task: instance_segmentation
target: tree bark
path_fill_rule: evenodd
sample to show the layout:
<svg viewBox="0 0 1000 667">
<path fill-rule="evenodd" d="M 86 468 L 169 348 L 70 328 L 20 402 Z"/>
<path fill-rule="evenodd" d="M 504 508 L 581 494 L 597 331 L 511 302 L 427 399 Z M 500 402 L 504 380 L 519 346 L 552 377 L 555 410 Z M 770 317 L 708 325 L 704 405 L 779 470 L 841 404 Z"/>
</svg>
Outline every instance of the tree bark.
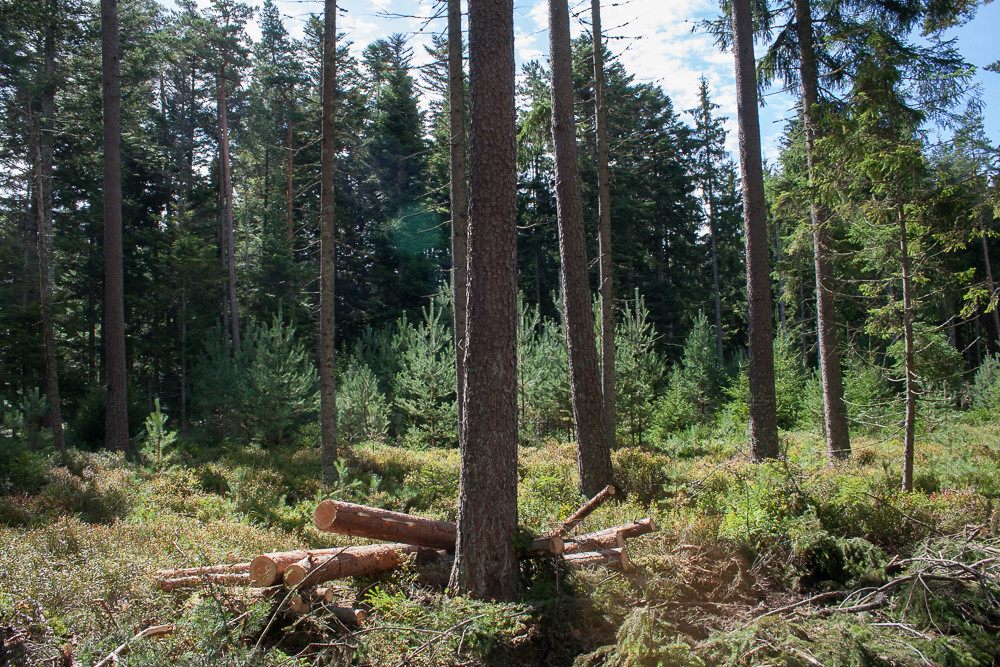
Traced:
<svg viewBox="0 0 1000 667">
<path fill-rule="evenodd" d="M 992 311 L 993 335 L 991 347 L 995 349 L 1000 338 L 1000 304 L 993 303 L 993 299 L 998 299 L 990 259 L 989 249 L 982 211 L 980 209 L 979 216 L 979 223 L 981 234 L 981 242 L 983 253 L 986 276 L 990 302 L 993 306 Z"/>
<path fill-rule="evenodd" d="M 835 459 L 848 458 L 851 450 L 838 342 L 832 269 L 826 225 L 828 214 L 819 202 L 811 201 L 811 217 L 816 283 L 818 352 L 823 389 L 828 457 Z M 814 147 L 817 131 L 814 106 L 818 103 L 818 77 L 814 46 L 811 12 L 809 0 L 795 0 L 796 28 L 799 47 L 803 114 L 807 153 L 807 162 L 810 185 L 815 179 Z"/>
<path fill-rule="evenodd" d="M 626 540 L 622 533 L 616 531 L 606 532 L 602 531 L 578 536 L 566 542 L 564 546 L 563 554 L 570 554 L 591 551 L 602 551 L 625 546 Z"/>
<path fill-rule="evenodd" d="M 337 480 L 337 426 L 334 309 L 335 281 L 335 245 L 336 239 L 335 220 L 334 175 L 336 164 L 335 116 L 336 110 L 336 0 L 325 0 L 324 9 L 322 117 L 321 217 L 320 300 L 320 320 L 319 324 L 320 346 L 321 448 L 322 479 L 328 484 Z"/>
<path fill-rule="evenodd" d="M 291 241 L 294 236 L 293 208 L 294 198 L 294 185 L 293 181 L 294 169 L 294 127 L 292 119 L 292 107 L 291 98 L 286 90 L 283 94 L 285 99 L 286 113 L 286 226 L 287 241 Z"/>
<path fill-rule="evenodd" d="M 598 199 L 599 221 L 598 231 L 601 310 L 601 354 L 602 392 L 605 427 L 605 441 L 610 448 L 616 441 L 616 399 L 615 344 L 613 286 L 613 258 L 611 240 L 610 188 L 609 173 L 609 153 L 607 133 L 607 108 L 604 96 L 605 75 L 604 70 L 604 50 L 600 8 L 600 0 L 591 0 L 591 6 L 594 52 L 595 110 L 595 127 L 597 143 Z"/>
<path fill-rule="evenodd" d="M 625 540 L 630 539 L 650 533 L 658 531 L 658 527 L 652 518 L 645 518 L 636 521 L 604 529 L 584 535 L 576 539 L 585 539 L 601 541 L 614 534 L 621 535 Z"/>
<path fill-rule="evenodd" d="M 571 391 L 578 455 L 578 462 L 581 490 L 584 495 L 593 496 L 613 481 L 600 383 L 583 224 L 582 204 L 577 155 L 568 7 L 566 0 L 549 0 L 551 74 L 552 78 L 552 129 L 555 157 L 556 191 L 564 317 L 570 367 Z"/>
<path fill-rule="evenodd" d="M 155 571 L 156 577 L 162 579 L 170 579 L 203 575 L 222 574 L 230 574 L 249 573 L 250 567 L 250 563 L 230 563 L 196 567 L 164 569 Z"/>
<path fill-rule="evenodd" d="M 339 553 L 332 554 L 312 568 L 300 584 L 300 588 L 307 588 L 338 579 L 354 576 L 364 576 L 396 568 L 401 565 L 409 554 L 417 554 L 426 548 L 397 544 L 395 545 L 374 545 L 348 548 Z"/>
<path fill-rule="evenodd" d="M 468 259 L 468 228 L 469 224 L 466 150 L 467 146 L 463 60 L 463 50 L 460 0 L 448 0 L 448 82 L 450 135 L 449 152 L 450 171 L 451 245 L 453 272 L 452 278 L 454 298 L 454 346 L 456 358 L 457 396 L 459 438 L 463 427 L 465 370 L 465 355 L 467 340 Z"/>
<path fill-rule="evenodd" d="M 630 562 L 625 547 L 600 551 L 596 551 L 572 553 L 563 556 L 564 560 L 571 566 L 585 568 L 603 567 L 626 572 L 630 570 Z"/>
<path fill-rule="evenodd" d="M 745 229 L 749 343 L 749 433 L 751 457 L 756 460 L 778 457 L 778 444 L 773 349 L 772 307 L 765 199 L 764 195 L 756 76 L 753 46 L 751 8 L 749 0 L 734 0 L 731 5 L 734 28 L 733 47 L 736 63 L 737 94 L 740 162 L 743 184 L 744 221 Z"/>
<path fill-rule="evenodd" d="M 159 579 L 156 586 L 163 592 L 170 592 L 180 589 L 200 588 L 204 586 L 215 585 L 229 586 L 236 585 L 249 585 L 251 581 L 248 572 L 222 572 L 216 573 L 189 575 Z"/>
<path fill-rule="evenodd" d="M 105 420 L 105 444 L 109 449 L 121 451 L 133 450 L 128 431 L 127 382 L 125 336 L 123 278 L 122 201 L 120 148 L 120 78 L 117 0 L 101 0 L 104 146 L 104 272 L 105 276 L 103 337 L 105 348 L 106 415 Z"/>
<path fill-rule="evenodd" d="M 902 277 L 903 309 L 905 384 L 904 458 L 902 488 L 908 492 L 913 491 L 913 479 L 916 409 L 916 379 L 911 276 L 904 206 L 900 200 L 897 204 L 897 214 L 899 227 L 900 255 Z"/>
<path fill-rule="evenodd" d="M 230 332 L 234 353 L 240 347 L 240 325 L 238 309 L 236 282 L 233 206 L 233 194 L 228 125 L 226 78 L 226 62 L 224 57 L 217 76 L 217 104 L 220 152 L 220 182 L 223 220 L 222 231 L 225 238 L 225 252 L 224 261 L 226 265 L 228 280 L 228 296 Z"/>
<path fill-rule="evenodd" d="M 449 550 L 455 550 L 457 531 L 456 523 L 430 519 L 382 509 L 333 500 L 323 500 L 317 507 L 314 513 L 314 525 L 318 530 L 352 536 L 418 545 Z"/>
<path fill-rule="evenodd" d="M 468 305 L 466 365 L 462 434 L 458 534 L 451 582 L 454 587 L 477 598 L 512 599 L 518 591 L 519 571 L 513 538 L 517 522 L 516 273 L 516 223 L 515 72 L 512 0 L 474 0 L 469 4 L 470 66 L 470 204 L 468 254 Z"/>
</svg>

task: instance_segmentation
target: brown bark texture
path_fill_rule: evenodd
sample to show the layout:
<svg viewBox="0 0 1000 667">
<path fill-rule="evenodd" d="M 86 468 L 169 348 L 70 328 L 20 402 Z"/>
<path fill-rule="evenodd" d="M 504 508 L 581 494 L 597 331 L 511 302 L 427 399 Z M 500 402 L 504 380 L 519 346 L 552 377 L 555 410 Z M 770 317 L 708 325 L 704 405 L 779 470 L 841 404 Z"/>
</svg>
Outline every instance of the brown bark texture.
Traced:
<svg viewBox="0 0 1000 667">
<path fill-rule="evenodd" d="M 826 225 L 829 214 L 818 201 L 812 201 L 810 206 L 816 282 L 818 350 L 823 392 L 828 455 L 836 460 L 849 457 L 851 451 L 839 349 L 834 295 L 833 272 Z M 814 148 L 817 131 L 815 106 L 818 102 L 818 73 L 815 55 L 810 0 L 794 0 L 800 60 L 800 76 L 809 178 L 810 184 L 815 180 Z"/>
<path fill-rule="evenodd" d="M 905 207 L 900 199 L 897 203 L 897 212 L 899 228 L 900 254 L 902 277 L 905 374 L 904 464 L 903 469 L 902 490 L 909 492 L 913 490 L 916 409 L 916 397 L 917 393 L 913 323 L 912 284 L 905 213 Z M 897 198 L 900 189 L 897 185 Z"/>
<path fill-rule="evenodd" d="M 564 560 L 573 567 L 592 568 L 603 567 L 626 572 L 630 570 L 630 563 L 626 549 L 624 547 L 608 550 L 573 553 L 563 556 Z"/>
<path fill-rule="evenodd" d="M 227 573 L 201 574 L 159 579 L 156 583 L 160 591 L 170 592 L 180 589 L 200 588 L 213 585 L 226 586 L 240 585 L 245 586 L 251 583 L 249 572 L 231 572 Z"/>
<path fill-rule="evenodd" d="M 778 443 L 773 348 L 772 302 L 768 247 L 767 218 L 763 182 L 763 172 L 758 111 L 757 84 L 753 46 L 750 0 L 732 0 L 733 40 L 737 86 L 738 127 L 743 192 L 747 282 L 749 350 L 749 440 L 751 457 L 756 460 L 778 457 Z"/>
<path fill-rule="evenodd" d="M 458 589 L 477 598 L 512 599 L 518 592 L 519 571 L 513 538 L 517 523 L 516 282 L 516 225 L 515 72 L 512 0 L 471 0 L 469 7 L 470 69 L 470 198 L 468 257 L 469 278 L 465 392 L 464 396 L 458 529 L 452 584 Z"/>
<path fill-rule="evenodd" d="M 117 0 L 101 0 L 104 146 L 104 273 L 105 279 L 103 340 L 105 348 L 106 415 L 105 420 L 105 446 L 111 450 L 130 451 L 133 447 L 128 433 L 127 383 L 124 312 L 122 220 L 120 104 L 121 100 Z"/>
<path fill-rule="evenodd" d="M 578 536 L 566 542 L 563 554 L 570 554 L 591 551 L 602 551 L 625 546 L 626 540 L 624 536 L 619 532 L 615 531 L 609 532 L 597 532 Z"/>
<path fill-rule="evenodd" d="M 358 547 L 350 547 L 325 557 L 313 567 L 299 584 L 300 588 L 307 588 L 338 579 L 355 576 L 364 576 L 396 568 L 401 565 L 409 554 L 416 554 L 426 548 L 400 544 L 374 545 Z"/>
<path fill-rule="evenodd" d="M 609 152 L 607 134 L 607 109 L 604 96 L 604 49 L 600 8 L 600 0 L 591 0 L 595 94 L 595 129 L 597 145 L 598 200 L 599 222 L 598 232 L 599 254 L 601 321 L 601 383 L 606 434 L 605 441 L 610 448 L 616 441 L 616 425 L 615 346 L 613 288 L 613 260 L 611 238 L 611 223 L 609 169 Z"/>
<path fill-rule="evenodd" d="M 336 481 L 337 441 L 336 375 L 334 330 L 335 318 L 334 302 L 335 288 L 335 220 L 334 175 L 336 164 L 335 120 L 336 106 L 336 0 L 325 0 L 324 9 L 322 112 L 321 166 L 320 273 L 320 306 L 319 321 L 321 428 L 321 464 L 323 480 L 327 483 Z"/>
<path fill-rule="evenodd" d="M 588 496 L 594 495 L 613 481 L 597 354 L 583 223 L 581 190 L 577 154 L 568 5 L 566 0 L 549 0 L 549 22 L 552 89 L 552 130 L 555 158 L 556 194 L 562 292 L 564 304 L 564 320 L 569 358 L 573 414 L 576 434 L 581 491 Z"/>
<path fill-rule="evenodd" d="M 451 245 L 453 272 L 452 276 L 454 297 L 454 345 L 456 361 L 458 420 L 459 432 L 463 427 L 466 340 L 467 336 L 468 265 L 468 229 L 469 223 L 467 165 L 466 161 L 467 141 L 465 105 L 465 87 L 461 14 L 461 0 L 448 0 L 448 81 L 450 137 L 449 150 L 450 173 Z"/>
<path fill-rule="evenodd" d="M 166 579 L 203 575 L 220 574 L 248 573 L 250 569 L 250 563 L 233 563 L 231 564 L 221 564 L 197 567 L 165 569 L 157 570 L 155 574 L 157 578 Z"/>
<path fill-rule="evenodd" d="M 452 522 L 430 519 L 373 507 L 365 506 L 334 500 L 323 500 L 317 507 L 314 513 L 314 524 L 318 530 L 359 537 L 397 542 L 450 550 L 454 550 L 457 532 L 456 522 Z"/>
<path fill-rule="evenodd" d="M 224 53 L 217 76 L 217 104 L 220 156 L 220 197 L 222 201 L 222 230 L 225 252 L 224 257 L 228 279 L 228 308 L 231 340 L 234 352 L 240 347 L 240 325 L 238 307 L 236 280 L 233 208 L 233 192 L 231 172 L 230 144 L 229 139 L 226 58 Z"/>
</svg>

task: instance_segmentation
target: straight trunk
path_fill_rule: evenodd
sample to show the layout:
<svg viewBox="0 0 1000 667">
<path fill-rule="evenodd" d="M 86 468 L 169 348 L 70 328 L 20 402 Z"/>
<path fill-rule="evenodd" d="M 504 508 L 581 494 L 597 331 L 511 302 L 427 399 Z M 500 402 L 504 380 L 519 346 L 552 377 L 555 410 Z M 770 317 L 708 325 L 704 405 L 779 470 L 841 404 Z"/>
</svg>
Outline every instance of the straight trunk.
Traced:
<svg viewBox="0 0 1000 667">
<path fill-rule="evenodd" d="M 578 466 L 582 493 L 587 496 L 594 496 L 613 481 L 599 373 L 583 224 L 582 204 L 577 155 L 568 7 L 566 0 L 549 0 L 550 47 L 552 76 L 552 130 L 555 156 L 556 192 L 564 318 L 569 358 L 572 402 L 578 453 Z"/>
<path fill-rule="evenodd" d="M 707 203 L 711 242 L 711 251 L 713 278 L 714 311 L 717 355 L 721 363 L 723 359 L 723 345 L 720 288 L 717 245 L 717 235 L 714 217 L 714 204 L 710 170 L 709 172 L 706 185 L 707 191 Z"/>
<path fill-rule="evenodd" d="M 336 0 L 325 0 L 324 9 L 322 112 L 321 166 L 320 273 L 320 320 L 319 324 L 320 352 L 321 444 L 321 463 L 323 480 L 329 484 L 337 480 L 337 421 L 334 331 L 335 318 L 334 303 L 335 271 L 335 224 L 334 173 L 336 165 L 335 115 L 336 111 Z"/>
<path fill-rule="evenodd" d="M 188 433 L 187 406 L 187 333 L 187 274 L 182 279 L 182 290 L 180 308 L 180 361 L 181 365 L 180 384 L 180 403 L 179 410 L 180 432 L 182 437 L 187 437 Z"/>
<path fill-rule="evenodd" d="M 778 284 L 778 320 L 781 334 L 787 333 L 787 328 L 785 306 L 783 297 L 784 293 L 784 278 L 780 276 Z M 782 262 L 781 245 L 781 239 L 777 222 L 774 226 L 775 248 L 775 258 L 778 263 Z"/>
<path fill-rule="evenodd" d="M 630 570 L 630 562 L 625 547 L 601 551 L 577 552 L 562 556 L 566 563 L 573 567 L 590 568 L 606 568 L 626 572 Z"/>
<path fill-rule="evenodd" d="M 610 189 L 609 180 L 609 152 L 607 134 L 607 110 L 604 94 L 605 77 L 604 70 L 604 51 L 599 0 L 591 0 L 592 23 L 594 51 L 595 107 L 595 124 L 597 149 L 599 229 L 598 228 L 601 311 L 601 358 L 602 388 L 605 428 L 605 441 L 609 447 L 616 443 L 616 393 L 614 309 L 613 298 L 613 260 L 611 240 Z"/>
<path fill-rule="evenodd" d="M 293 209 L 294 195 L 293 183 L 294 167 L 294 154 L 293 150 L 294 134 L 294 128 L 292 120 L 292 106 L 290 97 L 286 91 L 284 92 L 286 111 L 286 226 L 287 241 L 291 241 L 294 236 Z"/>
<path fill-rule="evenodd" d="M 105 349 L 106 416 L 105 421 L 105 446 L 112 450 L 129 451 L 133 450 L 128 431 L 127 383 L 123 283 L 122 202 L 120 144 L 120 78 L 117 0 L 101 0 L 104 143 L 104 321 L 102 332 Z"/>
<path fill-rule="evenodd" d="M 515 68 L 512 0 L 476 1 L 469 4 L 470 74 L 470 198 L 468 253 L 468 299 L 463 424 L 460 443 L 461 463 L 456 555 L 451 576 L 452 586 L 476 598 L 513 599 L 519 588 L 519 568 L 513 539 L 517 523 L 517 338 L 516 221 Z"/>
<path fill-rule="evenodd" d="M 454 522 L 435 520 L 392 511 L 334 500 L 323 500 L 317 507 L 314 513 L 314 525 L 318 530 L 352 536 L 411 544 L 449 550 L 454 550 L 457 533 L 457 528 Z"/>
<path fill-rule="evenodd" d="M 829 242 L 826 226 L 828 214 L 819 202 L 813 201 L 811 205 L 811 217 L 816 283 L 818 353 L 823 391 L 828 456 L 833 459 L 846 459 L 851 451 L 837 332 L 832 264 L 828 246 Z M 815 180 L 814 147 L 817 131 L 814 106 L 818 103 L 818 77 L 814 46 L 810 4 L 808 0 L 795 0 L 796 25 L 800 59 L 800 74 L 809 178 L 810 184 Z"/>
<path fill-rule="evenodd" d="M 751 457 L 756 460 L 778 457 L 778 444 L 774 371 L 772 310 L 765 199 L 764 195 L 756 80 L 750 0 L 733 0 L 732 5 L 734 32 L 733 45 L 736 61 L 736 68 L 740 163 L 743 180 L 743 192 L 746 257 L 749 343 L 749 432 Z"/>
<path fill-rule="evenodd" d="M 45 77 L 41 105 L 41 118 L 36 117 L 33 124 L 34 136 L 37 215 L 38 230 L 37 253 L 39 276 L 40 312 L 41 311 L 49 426 L 52 430 L 53 442 L 58 452 L 65 452 L 52 308 L 54 278 L 52 261 L 53 214 L 52 172 L 53 168 L 54 63 L 55 59 L 54 32 L 54 2 L 50 4 L 44 44 L 45 57 L 44 68 Z"/>
<path fill-rule="evenodd" d="M 916 378 L 913 323 L 912 288 L 904 207 L 901 201 L 896 204 L 899 229 L 901 272 L 902 270 L 903 314 L 905 371 L 904 461 L 902 486 L 903 490 L 908 492 L 913 490 L 914 447 L 916 412 Z"/>
<path fill-rule="evenodd" d="M 979 216 L 979 223 L 981 234 L 981 241 L 987 282 L 987 286 L 990 301 L 997 298 L 997 296 L 991 264 L 986 232 L 984 224 L 982 211 L 980 209 Z M 992 347 L 996 349 L 996 343 L 1000 336 L 1000 304 L 993 303 L 992 316 L 993 330 Z"/>
<path fill-rule="evenodd" d="M 449 151 L 450 167 L 451 248 L 453 267 L 452 279 L 454 295 L 454 347 L 456 358 L 458 425 L 460 438 L 463 425 L 466 338 L 467 334 L 468 263 L 468 199 L 466 153 L 466 129 L 461 12 L 461 0 L 448 0 L 448 81 L 450 137 Z"/>
<path fill-rule="evenodd" d="M 220 148 L 220 182 L 222 205 L 222 233 L 225 239 L 225 250 L 224 261 L 226 266 L 228 279 L 228 297 L 230 332 L 234 353 L 240 347 L 240 326 L 237 300 L 233 211 L 233 191 L 231 177 L 231 169 L 228 126 L 226 80 L 226 67 L 224 59 L 217 77 L 217 104 Z"/>
</svg>

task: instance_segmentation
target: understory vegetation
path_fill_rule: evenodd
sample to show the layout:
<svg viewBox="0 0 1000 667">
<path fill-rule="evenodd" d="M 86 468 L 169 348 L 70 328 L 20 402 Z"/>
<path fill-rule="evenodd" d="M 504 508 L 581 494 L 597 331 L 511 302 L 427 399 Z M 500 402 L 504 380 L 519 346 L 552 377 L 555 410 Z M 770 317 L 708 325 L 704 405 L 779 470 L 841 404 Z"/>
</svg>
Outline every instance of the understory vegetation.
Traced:
<svg viewBox="0 0 1000 667">
<path fill-rule="evenodd" d="M 522 571 L 523 594 L 512 604 L 475 601 L 447 592 L 441 575 L 413 566 L 372 578 L 340 582 L 344 597 L 370 614 L 362 628 L 348 628 L 320 608 L 300 617 L 276 614 L 277 602 L 245 589 L 210 588 L 169 594 L 156 591 L 151 575 L 157 568 L 243 561 L 268 551 L 358 543 L 314 529 L 311 512 L 327 497 L 455 521 L 459 490 L 452 375 L 435 370 L 448 365 L 447 304 L 428 306 L 420 323 L 402 320 L 392 329 L 364 339 L 342 363 L 340 480 L 333 487 L 321 483 L 313 379 L 305 369 L 295 381 L 296 343 L 278 321 L 247 337 L 249 353 L 224 370 L 234 376 L 216 385 L 218 406 L 195 435 L 181 437 L 158 404 L 146 420 L 137 462 L 113 453 L 71 448 L 64 457 L 53 452 L 37 422 L 43 398 L 8 410 L 4 417 L 0 547 L 7 573 L 0 581 L 0 624 L 11 664 L 94 664 L 146 626 L 173 623 L 173 635 L 134 642 L 126 664 L 395 665 L 990 665 L 1000 658 L 1000 516 L 994 507 L 1000 494 L 1000 379 L 992 360 L 968 383 L 928 395 L 921 408 L 914 493 L 900 492 L 901 434 L 894 430 L 896 389 L 856 354 L 847 378 L 857 434 L 851 460 L 834 466 L 826 460 L 817 383 L 788 336 L 775 341 L 783 454 L 775 461 L 752 465 L 745 450 L 746 379 L 739 362 L 727 367 L 712 357 L 712 328 L 700 317 L 679 362 L 670 369 L 644 342 L 656 337 L 637 300 L 621 323 L 619 344 L 620 426 L 613 466 L 625 498 L 605 505 L 585 521 L 583 532 L 651 515 L 661 530 L 628 543 L 631 572 L 569 570 L 559 560 L 532 562 Z M 565 435 L 569 412 L 562 333 L 556 324 L 523 307 L 519 512 L 521 526 L 540 535 L 580 506 L 574 446 Z M 268 369 L 283 373 L 291 414 L 238 398 L 251 380 L 268 385 Z M 275 361 L 271 347 L 286 351 L 289 361 Z"/>
</svg>

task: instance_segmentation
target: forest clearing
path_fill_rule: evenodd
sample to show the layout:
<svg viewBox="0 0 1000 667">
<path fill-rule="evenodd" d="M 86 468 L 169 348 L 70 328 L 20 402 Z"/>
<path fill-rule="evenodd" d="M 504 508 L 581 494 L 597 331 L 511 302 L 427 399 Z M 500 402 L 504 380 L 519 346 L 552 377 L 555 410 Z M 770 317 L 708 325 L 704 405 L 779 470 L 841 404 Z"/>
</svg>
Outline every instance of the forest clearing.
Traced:
<svg viewBox="0 0 1000 667">
<path fill-rule="evenodd" d="M 981 77 L 1000 74 L 1000 61 L 974 66 L 948 31 L 974 23 L 980 2 L 727 1 L 674 21 L 713 43 L 698 65 L 677 57 L 679 38 L 656 56 L 705 69 L 682 110 L 629 52 L 648 36 L 660 40 L 666 9 L 648 6 L 649 36 L 618 20 L 627 3 L 600 3 L 434 0 L 403 16 L 385 13 L 392 0 L 177 0 L 0 0 L 0 666 L 109 667 L 113 665 L 719 667 L 998 667 L 1000 650 L 1000 293 L 994 276 L 1000 232 L 1000 154 Z M 768 96 L 789 102 L 778 146 L 765 156 L 760 110 Z M 355 45 L 366 15 L 378 7 L 379 35 Z M 736 113 L 729 126 L 715 97 Z"/>
</svg>

